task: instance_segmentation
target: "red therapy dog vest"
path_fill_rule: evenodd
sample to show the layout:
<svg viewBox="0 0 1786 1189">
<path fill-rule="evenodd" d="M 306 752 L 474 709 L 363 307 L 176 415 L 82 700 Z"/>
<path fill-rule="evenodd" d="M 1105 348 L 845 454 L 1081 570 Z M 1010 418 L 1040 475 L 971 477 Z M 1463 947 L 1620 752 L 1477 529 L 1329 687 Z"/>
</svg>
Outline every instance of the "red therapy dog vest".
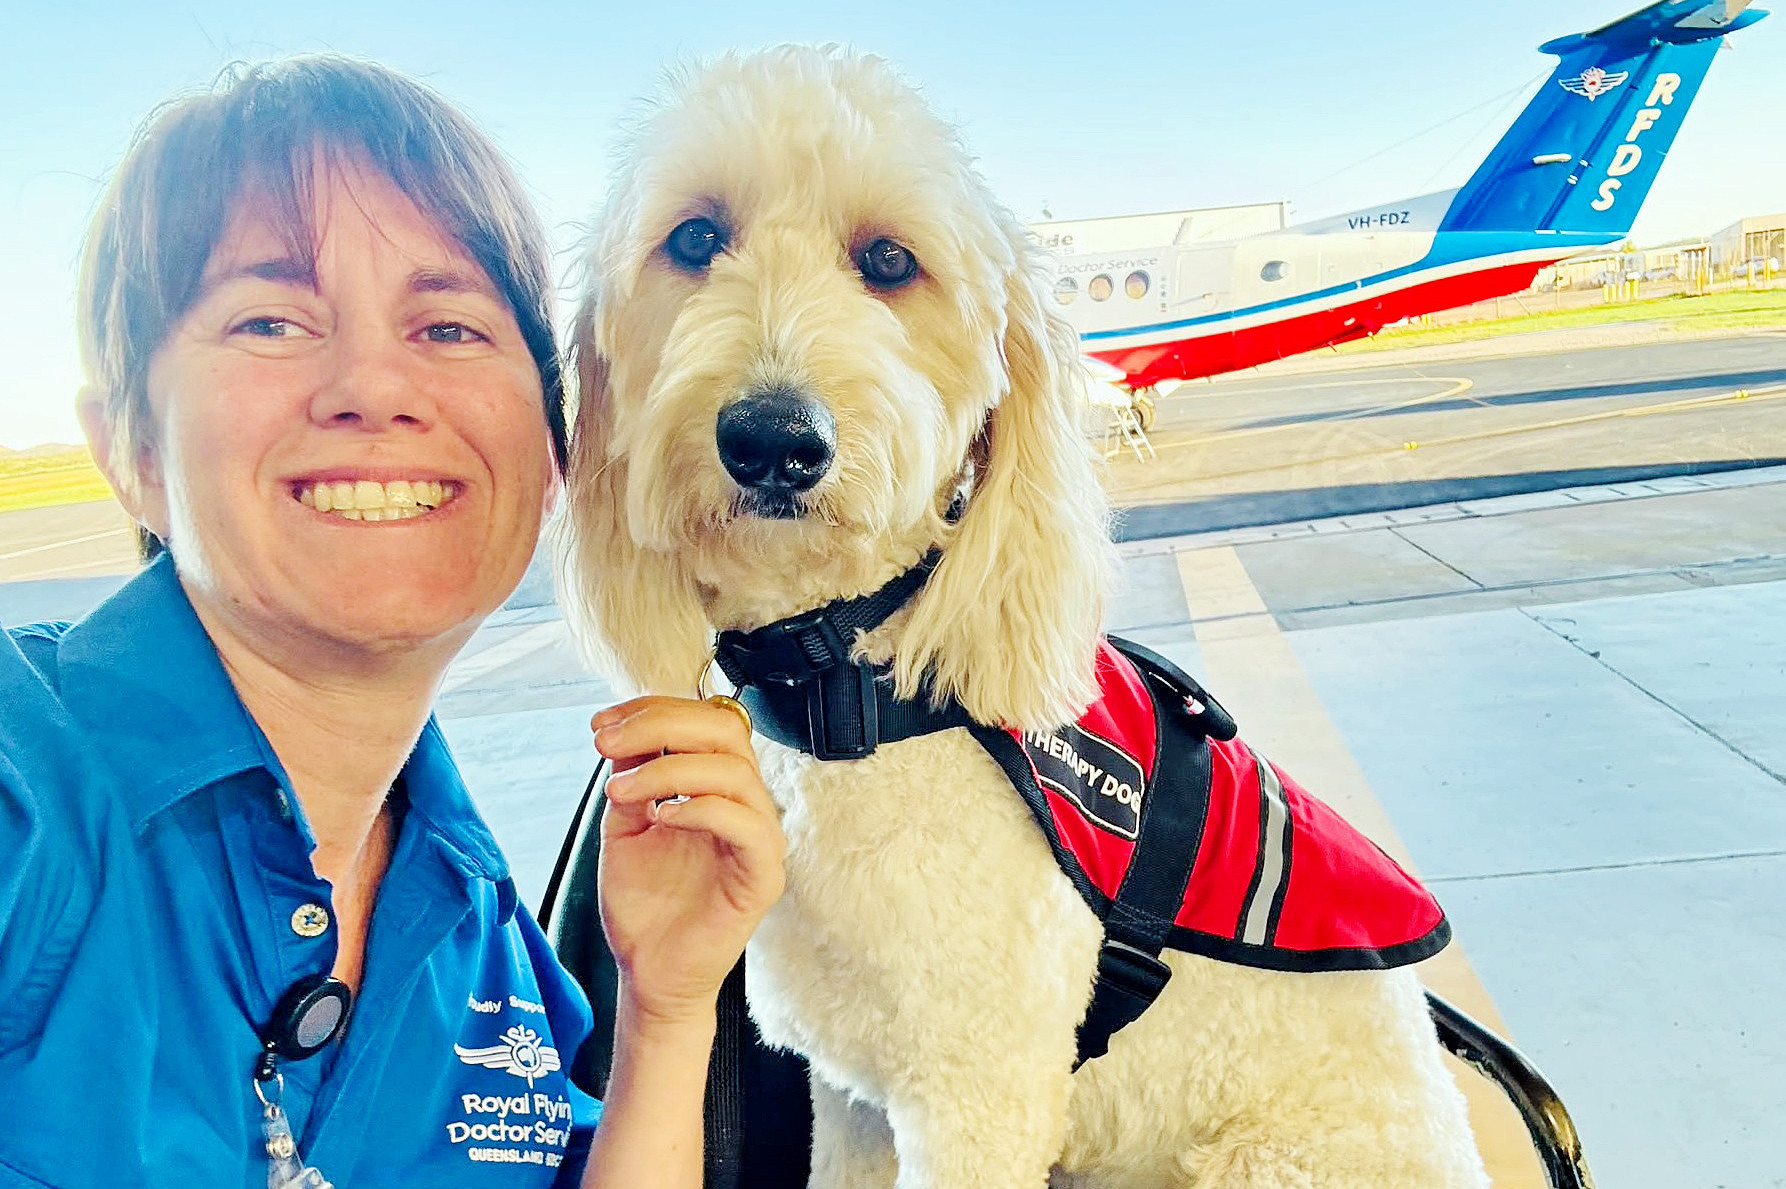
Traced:
<svg viewBox="0 0 1786 1189">
<path fill-rule="evenodd" d="M 1211 781 L 1206 799 L 1177 809 L 1200 816 L 1196 854 L 1187 889 L 1167 946 L 1249 966 L 1294 971 L 1378 969 L 1416 962 L 1435 953 L 1449 941 L 1449 925 L 1433 896 L 1380 848 L 1239 740 L 1211 740 Z M 1007 769 L 1082 895 L 1102 918 L 1129 868 L 1157 764 L 1185 763 L 1185 757 L 1157 754 L 1160 735 L 1149 685 L 1130 660 L 1105 641 L 1097 658 L 1101 696 L 1073 726 L 1049 733 L 1014 732 L 1029 771 Z"/>
</svg>

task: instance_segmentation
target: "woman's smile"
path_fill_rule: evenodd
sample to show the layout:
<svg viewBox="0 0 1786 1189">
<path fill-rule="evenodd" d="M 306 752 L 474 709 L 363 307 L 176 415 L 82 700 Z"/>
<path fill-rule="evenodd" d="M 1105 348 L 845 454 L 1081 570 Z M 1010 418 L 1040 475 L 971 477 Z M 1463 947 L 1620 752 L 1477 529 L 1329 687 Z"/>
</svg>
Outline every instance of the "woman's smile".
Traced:
<svg viewBox="0 0 1786 1189">
<path fill-rule="evenodd" d="M 363 478 L 308 481 L 294 485 L 295 498 L 306 507 L 350 521 L 375 522 L 418 519 L 434 512 L 454 498 L 460 488 L 457 483 L 422 478 L 381 481 Z"/>
</svg>

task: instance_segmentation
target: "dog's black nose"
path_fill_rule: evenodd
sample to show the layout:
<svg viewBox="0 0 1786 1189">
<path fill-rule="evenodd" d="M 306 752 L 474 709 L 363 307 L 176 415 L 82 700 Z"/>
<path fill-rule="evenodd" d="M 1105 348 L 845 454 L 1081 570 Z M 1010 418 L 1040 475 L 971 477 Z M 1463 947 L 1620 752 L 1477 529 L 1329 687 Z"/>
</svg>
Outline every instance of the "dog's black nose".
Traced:
<svg viewBox="0 0 1786 1189">
<path fill-rule="evenodd" d="M 828 407 L 817 401 L 786 391 L 770 391 L 745 396 L 726 405 L 717 413 L 716 440 L 721 461 L 732 478 L 746 489 L 766 494 L 787 496 L 810 489 L 822 479 L 835 457 L 835 420 Z"/>
</svg>

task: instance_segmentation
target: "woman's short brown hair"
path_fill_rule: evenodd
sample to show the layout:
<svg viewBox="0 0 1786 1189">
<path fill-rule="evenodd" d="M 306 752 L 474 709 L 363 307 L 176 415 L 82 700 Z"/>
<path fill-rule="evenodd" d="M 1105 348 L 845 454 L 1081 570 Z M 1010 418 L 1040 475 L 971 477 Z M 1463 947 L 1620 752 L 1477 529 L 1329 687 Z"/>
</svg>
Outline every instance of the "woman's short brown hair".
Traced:
<svg viewBox="0 0 1786 1189">
<path fill-rule="evenodd" d="M 509 303 L 541 376 L 546 416 L 560 470 L 565 460 L 564 386 L 552 323 L 552 278 L 546 240 L 526 195 L 500 151 L 461 114 L 435 92 L 378 64 L 334 55 L 314 55 L 231 68 L 210 91 L 172 101 L 150 116 L 115 174 L 90 227 L 82 271 L 78 311 L 88 382 L 102 395 L 114 459 L 129 460 L 151 440 L 146 379 L 151 359 L 199 293 L 204 269 L 240 195 L 251 190 L 286 234 L 294 259 L 313 263 L 312 200 L 317 164 L 349 160 L 382 173 L 482 268 Z"/>
</svg>

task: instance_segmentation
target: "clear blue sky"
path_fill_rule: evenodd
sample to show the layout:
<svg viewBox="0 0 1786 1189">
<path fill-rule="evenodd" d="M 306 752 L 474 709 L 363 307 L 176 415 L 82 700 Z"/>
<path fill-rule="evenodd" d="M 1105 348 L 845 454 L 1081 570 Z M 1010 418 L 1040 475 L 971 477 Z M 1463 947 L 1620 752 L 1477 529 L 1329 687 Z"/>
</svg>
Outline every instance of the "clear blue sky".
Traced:
<svg viewBox="0 0 1786 1189">
<path fill-rule="evenodd" d="M 1274 4 L 1105 0 L 1083 4 L 977 5 L 963 0 L 690 2 L 680 0 L 503 6 L 448 0 L 420 4 L 325 0 L 296 5 L 198 2 L 181 5 L 43 0 L 11 7 L 0 33 L 0 297 L 0 445 L 79 440 L 70 400 L 81 379 L 72 326 L 73 279 L 81 234 L 98 191 L 143 114 L 171 93 L 206 82 L 229 61 L 324 49 L 369 56 L 421 77 L 467 109 L 513 155 L 564 248 L 604 187 L 615 130 L 637 97 L 651 92 L 664 65 L 687 56 L 787 41 L 838 41 L 891 58 L 961 130 L 995 188 L 1021 217 L 1076 217 L 1288 198 L 1299 216 L 1317 216 L 1461 183 L 1515 112 L 1521 95 L 1488 102 L 1550 70 L 1538 42 L 1602 24 L 1638 6 L 1638 0 L 1398 0 L 1287 0 Z M 1641 242 L 1712 232 L 1740 217 L 1786 209 L 1786 153 L 1779 147 L 1786 102 L 1786 15 L 1737 36 L 1719 60 L 1633 232 Z M 1472 113 L 1377 157 L 1401 140 L 1465 111 Z"/>
</svg>

